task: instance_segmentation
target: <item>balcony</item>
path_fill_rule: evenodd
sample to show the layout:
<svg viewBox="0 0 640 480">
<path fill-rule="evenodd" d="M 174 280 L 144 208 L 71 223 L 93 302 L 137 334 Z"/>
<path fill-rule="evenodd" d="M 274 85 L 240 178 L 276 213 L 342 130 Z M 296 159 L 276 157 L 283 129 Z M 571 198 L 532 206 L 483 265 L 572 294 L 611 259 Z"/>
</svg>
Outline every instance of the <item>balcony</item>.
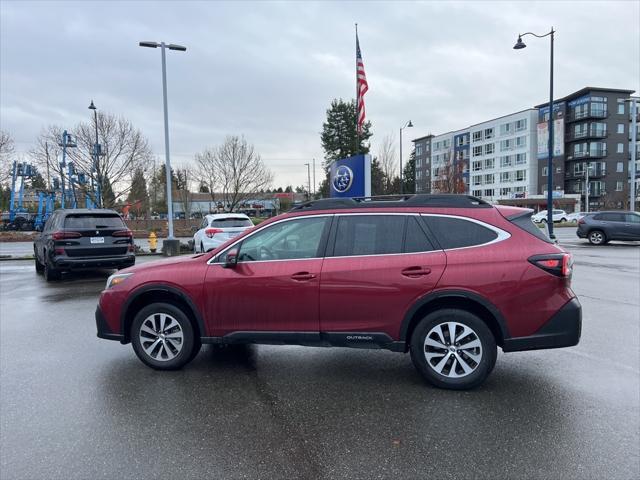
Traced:
<svg viewBox="0 0 640 480">
<path fill-rule="evenodd" d="M 603 139 L 608 136 L 608 132 L 605 130 L 600 130 L 589 129 L 579 132 L 569 132 L 565 134 L 565 141 L 569 142 L 574 141 L 586 139 Z"/>
<path fill-rule="evenodd" d="M 574 160 L 592 158 L 602 158 L 607 156 L 607 149 L 594 149 L 592 150 L 588 150 L 580 151 L 566 157 L 567 161 Z"/>
<path fill-rule="evenodd" d="M 588 119 L 603 119 L 608 117 L 608 110 L 594 109 L 591 108 L 586 111 L 571 112 L 566 115 L 566 122 L 573 122 Z"/>
<path fill-rule="evenodd" d="M 569 180 L 580 179 L 585 179 L 584 170 L 579 171 L 565 171 L 565 179 Z M 595 168 L 591 167 L 589 171 L 589 178 L 592 179 L 604 177 L 607 173 L 606 169 L 599 168 Z"/>
</svg>

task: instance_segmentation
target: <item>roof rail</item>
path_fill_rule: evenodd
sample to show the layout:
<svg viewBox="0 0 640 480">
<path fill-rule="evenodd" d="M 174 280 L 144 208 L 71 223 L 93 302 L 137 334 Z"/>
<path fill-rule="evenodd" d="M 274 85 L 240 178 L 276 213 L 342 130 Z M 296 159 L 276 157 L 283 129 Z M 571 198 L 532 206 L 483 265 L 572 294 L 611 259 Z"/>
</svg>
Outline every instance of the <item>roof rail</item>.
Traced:
<svg viewBox="0 0 640 480">
<path fill-rule="evenodd" d="M 344 198 L 329 198 L 314 200 L 293 207 L 290 211 L 297 211 L 366 208 L 421 207 L 467 208 L 492 208 L 491 204 L 479 198 L 470 195 L 448 194 L 409 194 L 405 195 L 394 195 Z"/>
</svg>

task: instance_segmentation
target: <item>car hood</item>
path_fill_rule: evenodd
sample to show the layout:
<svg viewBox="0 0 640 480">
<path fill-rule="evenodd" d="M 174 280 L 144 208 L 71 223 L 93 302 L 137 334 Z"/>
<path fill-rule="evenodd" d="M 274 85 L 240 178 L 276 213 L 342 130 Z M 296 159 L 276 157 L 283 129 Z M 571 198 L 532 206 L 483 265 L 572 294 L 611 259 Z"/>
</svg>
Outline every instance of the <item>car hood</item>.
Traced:
<svg viewBox="0 0 640 480">
<path fill-rule="evenodd" d="M 119 273 L 134 273 L 151 270 L 159 268 L 165 268 L 168 266 L 185 263 L 194 262 L 203 262 L 203 256 L 210 257 L 210 254 L 197 254 L 195 255 L 186 255 L 164 259 L 164 258 L 142 264 L 136 265 L 119 271 Z"/>
</svg>

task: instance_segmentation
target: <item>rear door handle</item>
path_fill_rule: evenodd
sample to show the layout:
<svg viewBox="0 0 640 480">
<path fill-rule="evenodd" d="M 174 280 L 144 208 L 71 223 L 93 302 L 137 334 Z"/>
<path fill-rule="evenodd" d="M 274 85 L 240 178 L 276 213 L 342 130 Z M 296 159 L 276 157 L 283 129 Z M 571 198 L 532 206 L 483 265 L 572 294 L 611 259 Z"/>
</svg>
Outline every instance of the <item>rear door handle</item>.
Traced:
<svg viewBox="0 0 640 480">
<path fill-rule="evenodd" d="M 299 272 L 292 275 L 291 278 L 296 281 L 308 281 L 313 279 L 317 276 L 316 275 L 308 272 Z"/>
<path fill-rule="evenodd" d="M 414 266 L 403 269 L 401 272 L 402 275 L 411 278 L 418 278 L 422 276 L 427 275 L 431 273 L 431 269 L 427 267 Z"/>
</svg>

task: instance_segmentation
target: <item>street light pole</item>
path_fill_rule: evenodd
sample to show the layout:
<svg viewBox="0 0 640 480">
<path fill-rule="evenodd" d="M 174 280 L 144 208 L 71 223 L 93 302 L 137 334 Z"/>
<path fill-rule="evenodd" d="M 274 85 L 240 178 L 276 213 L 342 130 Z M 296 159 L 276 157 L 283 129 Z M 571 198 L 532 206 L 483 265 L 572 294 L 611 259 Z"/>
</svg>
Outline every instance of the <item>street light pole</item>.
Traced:
<svg viewBox="0 0 640 480">
<path fill-rule="evenodd" d="M 404 192 L 403 177 L 403 164 L 402 166 L 403 159 L 402 150 L 403 146 L 402 137 L 402 132 L 404 128 L 414 127 L 410 119 L 404 126 L 400 128 L 399 133 L 399 155 L 400 177 L 400 192 L 401 196 Z"/>
<path fill-rule="evenodd" d="M 97 207 L 102 209 L 101 188 L 101 184 L 99 164 L 99 157 L 100 151 L 98 136 L 97 113 L 97 109 L 94 104 L 93 100 L 91 100 L 91 103 L 88 109 L 93 110 L 94 114 L 95 137 L 94 152 L 94 167 L 96 178 L 97 187 L 94 191 L 95 198 Z"/>
<path fill-rule="evenodd" d="M 543 38 L 550 35 L 550 94 L 549 107 L 548 130 L 548 156 L 547 171 L 548 175 L 547 192 L 547 223 L 549 236 L 552 240 L 556 240 L 553 229 L 553 150 L 553 75 L 554 71 L 553 67 L 554 59 L 554 37 L 555 31 L 552 26 L 550 33 L 539 35 L 531 32 L 527 32 L 523 34 L 519 34 L 518 39 L 513 48 L 517 50 L 527 47 L 522 40 L 522 36 L 531 35 L 538 38 Z"/>
<path fill-rule="evenodd" d="M 309 163 L 305 163 L 305 166 L 307 166 L 308 174 L 308 185 L 307 196 L 307 200 L 310 200 L 311 198 L 311 184 L 310 169 L 310 165 Z"/>
<path fill-rule="evenodd" d="M 169 139 L 168 118 L 167 91 L 166 68 L 166 58 L 165 51 L 168 47 L 169 50 L 186 51 L 186 47 L 178 45 L 153 42 L 140 42 L 138 46 L 153 48 L 161 48 L 162 71 L 163 91 L 164 119 L 165 149 L 165 153 L 166 187 L 167 191 L 166 195 L 168 214 L 168 240 L 174 240 L 173 218 L 172 197 L 171 172 Z"/>
</svg>

